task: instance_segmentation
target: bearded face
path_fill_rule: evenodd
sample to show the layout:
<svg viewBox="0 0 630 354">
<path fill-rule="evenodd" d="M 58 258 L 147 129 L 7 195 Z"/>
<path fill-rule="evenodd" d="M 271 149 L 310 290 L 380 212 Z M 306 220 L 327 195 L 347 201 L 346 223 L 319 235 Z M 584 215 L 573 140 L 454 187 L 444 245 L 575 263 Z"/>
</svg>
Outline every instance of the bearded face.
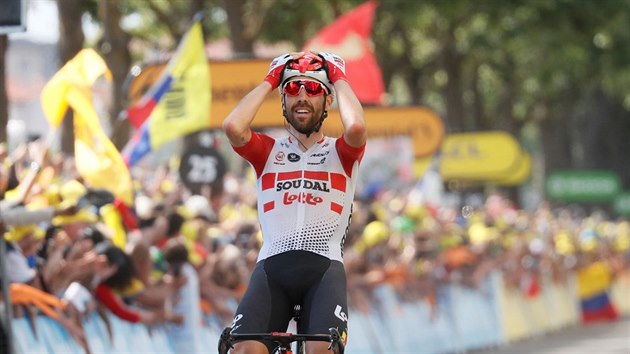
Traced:
<svg viewBox="0 0 630 354">
<path fill-rule="evenodd" d="M 324 100 L 322 95 L 315 100 L 310 100 L 297 97 L 297 98 L 286 97 L 286 107 L 287 119 L 294 129 L 302 134 L 309 134 L 313 132 L 314 128 L 318 125 L 324 110 Z"/>
</svg>

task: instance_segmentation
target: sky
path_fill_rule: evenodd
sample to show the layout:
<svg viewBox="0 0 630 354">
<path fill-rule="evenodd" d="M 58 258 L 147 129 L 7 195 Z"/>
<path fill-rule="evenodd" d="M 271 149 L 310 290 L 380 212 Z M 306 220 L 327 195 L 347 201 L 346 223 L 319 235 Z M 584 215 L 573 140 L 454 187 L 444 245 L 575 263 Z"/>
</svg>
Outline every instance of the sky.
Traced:
<svg viewBox="0 0 630 354">
<path fill-rule="evenodd" d="M 28 133 L 42 133 L 46 131 L 46 122 L 39 101 L 39 94 L 44 84 L 55 73 L 48 68 L 40 67 L 42 61 L 33 60 L 23 54 L 10 54 L 14 51 L 18 51 L 25 46 L 16 46 L 9 44 L 7 62 L 13 71 L 8 72 L 9 89 L 13 89 L 14 93 L 18 91 L 27 94 L 18 102 L 9 97 L 10 103 L 8 129 L 8 140 L 13 146 L 24 140 Z M 45 56 L 56 55 L 47 53 L 45 48 L 50 48 L 59 42 L 59 20 L 56 0 L 25 0 L 28 4 L 26 12 L 26 31 L 8 34 L 9 41 L 23 41 L 42 45 L 41 55 Z M 88 15 L 83 20 L 83 29 L 87 39 L 98 35 L 98 27 L 91 22 Z M 30 66 L 30 74 L 18 74 L 14 72 L 25 66 Z"/>
<path fill-rule="evenodd" d="M 59 39 L 59 25 L 57 4 L 55 0 L 24 0 L 28 2 L 27 15 L 27 28 L 26 32 L 18 33 L 13 33 L 9 35 L 9 39 L 16 39 L 26 40 L 38 43 L 57 43 Z M 90 38 L 95 37 L 98 31 L 98 27 L 94 25 L 86 18 L 83 22 L 83 28 L 86 38 Z"/>
<path fill-rule="evenodd" d="M 56 43 L 59 39 L 59 25 L 57 7 L 55 0 L 28 0 L 27 17 L 27 28 L 26 32 L 10 34 L 9 39 L 19 39 L 42 43 Z"/>
</svg>

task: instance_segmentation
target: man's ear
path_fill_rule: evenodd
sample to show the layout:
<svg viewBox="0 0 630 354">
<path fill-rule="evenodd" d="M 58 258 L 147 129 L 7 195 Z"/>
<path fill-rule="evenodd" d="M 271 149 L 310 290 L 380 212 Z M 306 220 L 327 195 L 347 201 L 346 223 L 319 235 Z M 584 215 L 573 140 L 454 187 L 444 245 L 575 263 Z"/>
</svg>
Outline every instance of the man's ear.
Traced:
<svg viewBox="0 0 630 354">
<path fill-rule="evenodd" d="M 334 97 L 332 94 L 330 94 L 326 96 L 326 101 L 325 110 L 329 111 L 333 107 Z"/>
</svg>

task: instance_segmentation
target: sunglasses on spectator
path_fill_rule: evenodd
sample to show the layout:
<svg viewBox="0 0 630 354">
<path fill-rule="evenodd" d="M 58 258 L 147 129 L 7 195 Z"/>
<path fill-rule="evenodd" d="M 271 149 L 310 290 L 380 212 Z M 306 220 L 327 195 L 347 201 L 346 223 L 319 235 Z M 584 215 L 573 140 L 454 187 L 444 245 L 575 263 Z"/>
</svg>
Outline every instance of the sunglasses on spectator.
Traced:
<svg viewBox="0 0 630 354">
<path fill-rule="evenodd" d="M 303 87 L 308 97 L 318 96 L 328 92 L 327 91 L 326 88 L 320 83 L 316 81 L 304 80 L 288 81 L 283 87 L 283 92 L 290 96 L 297 96 L 300 92 Z"/>
</svg>

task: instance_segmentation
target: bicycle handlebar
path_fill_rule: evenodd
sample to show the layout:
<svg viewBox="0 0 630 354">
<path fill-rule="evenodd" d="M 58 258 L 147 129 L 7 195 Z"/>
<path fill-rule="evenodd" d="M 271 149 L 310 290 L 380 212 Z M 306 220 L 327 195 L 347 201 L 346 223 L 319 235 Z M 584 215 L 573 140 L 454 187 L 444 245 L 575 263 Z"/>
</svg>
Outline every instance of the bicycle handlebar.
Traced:
<svg viewBox="0 0 630 354">
<path fill-rule="evenodd" d="M 339 332 L 336 328 L 329 328 L 329 334 L 296 334 L 283 332 L 261 333 L 255 333 L 241 334 L 231 333 L 231 328 L 227 327 L 221 334 L 218 348 L 219 354 L 227 354 L 229 350 L 233 348 L 233 344 L 242 341 L 250 340 L 261 341 L 269 340 L 275 343 L 281 348 L 289 348 L 292 343 L 298 341 L 304 342 L 309 341 L 329 342 L 330 345 L 328 349 L 333 351 L 336 354 L 344 354 L 345 348 Z"/>
</svg>

